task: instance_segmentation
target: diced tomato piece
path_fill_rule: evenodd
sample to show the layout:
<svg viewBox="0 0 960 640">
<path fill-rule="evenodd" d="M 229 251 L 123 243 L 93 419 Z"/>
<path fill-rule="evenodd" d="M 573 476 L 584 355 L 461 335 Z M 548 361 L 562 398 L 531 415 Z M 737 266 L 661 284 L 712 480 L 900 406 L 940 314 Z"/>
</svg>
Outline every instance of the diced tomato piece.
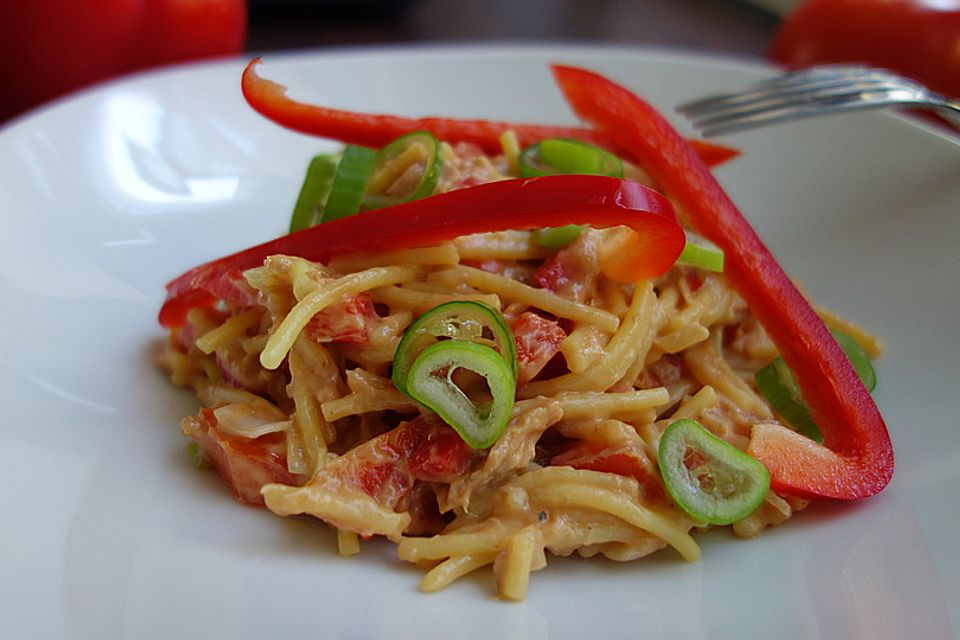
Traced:
<svg viewBox="0 0 960 640">
<path fill-rule="evenodd" d="M 408 494 L 413 485 L 413 478 L 407 468 L 406 461 L 418 443 L 420 437 L 412 423 L 405 423 L 358 446 L 321 469 L 313 481 L 321 483 L 332 480 L 332 487 L 345 482 L 361 489 L 383 506 L 395 509 Z"/>
<path fill-rule="evenodd" d="M 515 338 L 517 348 L 518 368 L 518 385 L 522 385 L 531 380 L 542 370 L 559 351 L 559 345 L 566 337 L 566 333 L 556 320 L 550 320 L 528 311 L 521 314 L 511 322 L 510 326 Z"/>
<path fill-rule="evenodd" d="M 411 474 L 417 479 L 432 482 L 450 482 L 467 469 L 473 456 L 473 451 L 454 430 L 446 425 L 438 425 L 426 432 L 425 436 L 409 456 L 408 465 Z"/>
<path fill-rule="evenodd" d="M 265 503 L 260 493 L 261 487 L 269 483 L 281 483 L 291 485 L 301 485 L 304 478 L 289 472 L 287 468 L 285 435 L 281 433 L 268 434 L 255 439 L 242 438 L 222 432 L 212 410 L 204 408 L 196 415 L 184 420 L 183 431 L 200 445 L 207 459 L 212 463 L 239 501 L 248 505 L 261 506 Z"/>
<path fill-rule="evenodd" d="M 409 474 L 403 472 L 398 464 L 391 462 L 363 464 L 357 468 L 355 480 L 362 490 L 381 504 L 393 508 L 405 497 L 412 487 L 413 481 Z"/>
<path fill-rule="evenodd" d="M 245 279 L 240 270 L 230 270 L 211 281 L 204 286 L 205 290 L 217 298 L 241 307 L 253 306 L 258 303 L 258 292 Z"/>
<path fill-rule="evenodd" d="M 610 448 L 605 448 L 596 442 L 580 441 L 550 460 L 551 466 L 570 466 L 576 468 L 611 473 L 622 476 L 634 478 L 638 481 L 648 497 L 658 499 L 663 497 L 664 493 L 657 470 L 638 444 L 630 441 L 616 444 Z"/>
<path fill-rule="evenodd" d="M 572 244 L 560 250 L 551 258 L 542 264 L 534 275 L 534 284 L 568 298 L 579 301 L 585 300 L 596 277 L 601 272 L 596 241 L 582 236 Z"/>
<path fill-rule="evenodd" d="M 439 420 L 418 417 L 372 439 L 358 446 L 321 469 L 313 482 L 330 481 L 333 487 L 345 482 L 361 489 L 384 506 L 395 509 L 402 504 L 417 481 L 448 482 L 468 468 L 474 453 L 450 427 Z"/>
<path fill-rule="evenodd" d="M 355 295 L 347 296 L 341 302 L 326 308 L 313 316 L 305 328 L 306 335 L 313 340 L 322 343 L 332 342 L 355 343 L 365 343 L 368 339 L 371 326 L 378 318 L 372 299 L 368 294 L 362 293 Z"/>
<path fill-rule="evenodd" d="M 548 289 L 556 293 L 564 289 L 571 280 L 570 276 L 566 272 L 564 262 L 558 258 L 559 253 L 552 258 L 544 263 L 536 272 L 534 276 L 534 282 L 537 286 Z"/>
</svg>

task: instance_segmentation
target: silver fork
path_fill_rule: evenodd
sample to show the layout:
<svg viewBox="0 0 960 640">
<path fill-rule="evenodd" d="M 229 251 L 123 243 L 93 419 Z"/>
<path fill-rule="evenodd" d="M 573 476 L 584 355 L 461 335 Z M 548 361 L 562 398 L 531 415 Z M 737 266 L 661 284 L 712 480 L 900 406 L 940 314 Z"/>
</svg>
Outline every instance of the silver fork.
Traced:
<svg viewBox="0 0 960 640">
<path fill-rule="evenodd" d="M 707 97 L 680 105 L 677 109 L 706 137 L 808 117 L 847 111 L 893 107 L 909 107 L 933 110 L 960 130 L 960 102 L 934 92 L 916 82 L 884 69 L 844 65 L 827 65 L 791 72 L 758 82 L 741 92 Z"/>
</svg>

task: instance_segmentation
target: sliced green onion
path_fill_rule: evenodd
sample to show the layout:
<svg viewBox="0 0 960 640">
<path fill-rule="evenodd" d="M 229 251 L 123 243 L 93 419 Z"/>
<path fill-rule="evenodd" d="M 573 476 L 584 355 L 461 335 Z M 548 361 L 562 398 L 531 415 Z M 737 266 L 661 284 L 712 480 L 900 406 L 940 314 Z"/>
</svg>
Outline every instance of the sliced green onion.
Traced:
<svg viewBox="0 0 960 640">
<path fill-rule="evenodd" d="M 683 419 L 670 423 L 660 439 L 657 463 L 667 491 L 675 502 L 693 518 L 709 524 L 724 525 L 738 521 L 754 512 L 761 504 L 769 491 L 770 481 L 769 473 L 759 461 L 712 434 L 694 420 Z"/>
<path fill-rule="evenodd" d="M 198 442 L 191 440 L 186 446 L 187 453 L 194 467 L 200 469 L 205 468 L 210 466 L 210 463 L 203 449 Z"/>
<path fill-rule="evenodd" d="M 398 138 L 387 144 L 377 153 L 373 163 L 373 168 L 363 201 L 364 209 L 376 209 L 426 197 L 432 195 L 436 190 L 443 171 L 443 161 L 440 143 L 432 133 L 425 131 L 416 131 Z M 403 189 L 396 193 L 397 188 Z"/>
<path fill-rule="evenodd" d="M 510 419 L 516 388 L 516 378 L 510 366 L 500 353 L 488 346 L 464 340 L 448 340 L 433 344 L 420 353 L 409 370 L 406 383 L 409 396 L 436 413 L 459 434 L 470 447 L 480 449 L 489 447 L 499 438 Z M 487 381 L 481 399 L 472 399 L 454 380 L 454 376 L 461 370 L 473 373 Z"/>
<path fill-rule="evenodd" d="M 688 236 L 683 250 L 676 262 L 695 266 L 712 272 L 723 273 L 724 257 L 723 251 L 702 241 L 698 242 L 692 242 Z"/>
<path fill-rule="evenodd" d="M 623 177 L 623 163 L 617 156 L 599 147 L 576 140 L 561 138 L 551 138 L 532 144 L 522 151 L 519 157 L 519 168 L 521 176 L 526 177 L 561 174 L 581 174 Z"/>
<path fill-rule="evenodd" d="M 755 373 L 755 380 L 758 388 L 776 412 L 796 431 L 817 442 L 822 442 L 822 435 L 803 401 L 801 393 L 787 364 L 781 357 L 777 357 L 770 363 Z"/>
<path fill-rule="evenodd" d="M 321 212 L 332 186 L 337 166 L 336 156 L 328 154 L 316 155 L 309 164 L 304 181 L 298 196 L 290 222 L 289 232 L 291 233 L 319 224 Z"/>
<path fill-rule="evenodd" d="M 605 149 L 583 142 L 566 138 L 549 138 L 532 144 L 521 152 L 519 157 L 520 175 L 526 178 L 562 174 L 579 174 L 623 178 L 623 161 Z M 586 227 L 581 225 L 569 224 L 561 227 L 548 227 L 533 231 L 533 242 L 549 249 L 560 249 L 577 239 Z"/>
<path fill-rule="evenodd" d="M 871 392 L 875 389 L 877 381 L 876 374 L 869 357 L 864 350 L 856 340 L 847 334 L 836 330 L 831 330 L 831 332 L 846 355 L 863 383 L 866 389 Z"/>
<path fill-rule="evenodd" d="M 790 369 L 781 357 L 778 357 L 758 371 L 755 376 L 757 386 L 777 413 L 796 431 L 818 442 L 822 442 L 822 436 L 818 427 L 812 418 L 803 400 L 802 395 Z M 860 345 L 851 336 L 836 330 L 830 330 L 868 391 L 872 391 L 876 387 L 877 378 L 869 358 Z"/>
<path fill-rule="evenodd" d="M 516 379 L 518 369 L 515 340 L 506 321 L 498 311 L 482 303 L 470 301 L 453 301 L 435 307 L 422 315 L 407 328 L 395 352 L 391 376 L 394 386 L 402 392 L 407 393 L 407 380 L 410 368 L 421 352 L 441 339 L 465 340 L 487 345 L 495 349 L 508 364 Z"/>
<path fill-rule="evenodd" d="M 519 157 L 519 170 L 522 177 L 533 177 L 546 175 L 569 174 L 602 175 L 617 177 L 623 177 L 623 163 L 617 156 L 599 147 L 576 140 L 561 138 L 551 138 L 532 144 L 522 151 Z M 585 227 L 581 225 L 567 225 L 559 227 L 551 227 L 535 230 L 531 239 L 538 245 L 551 249 L 560 249 L 579 237 Z"/>
<path fill-rule="evenodd" d="M 550 227 L 532 230 L 532 239 L 535 244 L 551 249 L 560 249 L 579 237 L 582 232 L 586 227 L 581 225 L 574 225 L 572 224 L 559 227 Z"/>
<path fill-rule="evenodd" d="M 322 217 L 322 223 L 356 214 L 359 210 L 373 166 L 377 151 L 369 148 L 355 145 L 346 145 L 336 171 Z"/>
</svg>

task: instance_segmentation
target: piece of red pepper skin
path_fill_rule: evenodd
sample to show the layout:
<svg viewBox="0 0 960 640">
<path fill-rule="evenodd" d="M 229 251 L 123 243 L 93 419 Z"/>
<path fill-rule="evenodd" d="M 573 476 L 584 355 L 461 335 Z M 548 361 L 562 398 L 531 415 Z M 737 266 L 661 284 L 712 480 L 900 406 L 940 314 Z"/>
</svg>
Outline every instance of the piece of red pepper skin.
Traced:
<svg viewBox="0 0 960 640">
<path fill-rule="evenodd" d="M 718 166 L 735 158 L 741 154 L 740 150 L 717 143 L 705 140 L 694 138 L 688 138 L 687 141 L 694 150 L 698 156 L 707 166 L 712 168 Z"/>
<path fill-rule="evenodd" d="M 691 147 L 656 110 L 628 90 L 595 73 L 567 66 L 555 66 L 552 73 L 575 113 L 608 134 L 638 159 L 642 167 L 674 198 L 690 225 L 724 251 L 726 276 L 762 324 L 795 375 L 805 400 L 824 435 L 824 446 L 777 425 L 755 425 L 748 451 L 770 470 L 774 490 L 803 497 L 858 499 L 876 494 L 888 484 L 893 474 L 894 457 L 890 438 L 879 410 L 835 340 L 748 222 Z"/>
<path fill-rule="evenodd" d="M 573 138 L 618 152 L 607 136 L 585 128 L 478 120 L 442 118 L 409 118 L 392 115 L 360 113 L 301 103 L 289 98 L 286 87 L 259 75 L 256 68 L 262 60 L 258 57 L 250 61 L 242 74 L 241 87 L 245 99 L 257 111 L 277 124 L 307 134 L 339 140 L 344 143 L 378 148 L 405 134 L 420 130 L 430 131 L 439 139 L 450 143 L 465 142 L 475 144 L 491 155 L 502 151 L 500 136 L 507 130 L 514 131 L 522 148 L 544 139 L 558 137 Z M 702 140 L 690 140 L 703 160 L 710 166 L 715 166 L 738 156 L 740 151 L 716 143 Z"/>
<path fill-rule="evenodd" d="M 296 232 L 197 267 L 176 278 L 167 285 L 167 297 L 158 317 L 164 327 L 181 326 L 189 309 L 211 305 L 217 298 L 207 289 L 225 273 L 260 266 L 266 257 L 277 254 L 295 255 L 314 261 L 326 261 L 335 255 L 360 251 L 382 251 L 432 245 L 470 234 L 511 229 L 520 230 L 572 224 L 586 224 L 599 228 L 626 226 L 635 231 L 629 253 L 615 256 L 611 269 L 619 280 L 634 281 L 659 276 L 672 266 L 683 249 L 686 237 L 670 202 L 656 191 L 637 183 L 611 177 L 580 175 L 560 175 L 499 181 L 456 190 L 391 207 L 359 213 Z"/>
</svg>

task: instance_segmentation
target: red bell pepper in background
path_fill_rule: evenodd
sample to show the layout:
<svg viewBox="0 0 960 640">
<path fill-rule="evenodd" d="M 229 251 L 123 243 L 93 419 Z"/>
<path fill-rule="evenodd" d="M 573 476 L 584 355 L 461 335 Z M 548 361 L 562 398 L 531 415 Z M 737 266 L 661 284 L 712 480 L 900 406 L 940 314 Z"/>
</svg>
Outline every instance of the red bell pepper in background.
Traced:
<svg viewBox="0 0 960 640">
<path fill-rule="evenodd" d="M 610 177 L 577 175 L 560 175 L 500 181 L 452 191 L 392 207 L 365 212 L 332 221 L 272 240 L 188 271 L 167 285 L 167 298 L 159 314 L 160 324 L 167 327 L 181 326 L 189 309 L 211 305 L 215 301 L 218 282 L 225 274 L 258 266 L 271 254 L 289 254 L 323 262 L 337 254 L 360 251 L 381 251 L 436 244 L 463 235 L 490 231 L 539 228 L 552 225 L 585 224 L 600 228 L 624 225 L 634 230 L 631 251 L 613 257 L 606 271 L 627 282 L 658 276 L 671 267 L 683 249 L 685 236 L 670 203 L 657 192 L 640 184 Z"/>
<path fill-rule="evenodd" d="M 492 154 L 501 151 L 500 135 L 510 129 L 515 132 L 521 147 L 549 138 L 558 137 L 573 138 L 600 146 L 615 152 L 620 152 L 607 136 L 590 129 L 547 125 L 443 118 L 412 118 L 390 115 L 358 113 L 302 103 L 288 97 L 286 87 L 259 75 L 256 68 L 262 59 L 257 58 L 249 62 L 242 75 L 241 88 L 246 101 L 258 112 L 282 126 L 307 134 L 335 139 L 345 143 L 379 148 L 400 136 L 418 130 L 428 130 L 441 140 L 449 142 L 469 142 Z M 739 151 L 722 145 L 701 140 L 689 140 L 703 160 L 710 166 L 715 166 L 739 155 Z"/>
<path fill-rule="evenodd" d="M 891 0 L 867 2 L 860 0 L 803 0 L 789 13 L 777 29 L 768 55 L 770 59 L 792 68 L 834 63 L 853 63 L 868 64 L 900 72 L 921 82 L 933 90 L 960 98 L 960 58 L 957 47 L 960 40 L 960 0 Z"/>
<path fill-rule="evenodd" d="M 145 67 L 185 60 L 239 54 L 244 48 L 247 30 L 247 3 L 243 0 L 9 0 L 0 3 L 0 121 L 52 98 L 105 79 Z"/>
<path fill-rule="evenodd" d="M 656 110 L 626 89 L 593 72 L 557 65 L 553 70 L 557 82 L 575 112 L 628 150 L 677 203 L 693 228 L 725 251 L 725 274 L 770 335 L 798 381 L 802 394 L 823 434 L 824 446 L 777 425 L 758 425 L 753 430 L 749 452 L 770 470 L 773 489 L 798 496 L 849 499 L 865 498 L 881 491 L 893 476 L 894 456 L 887 429 L 876 405 L 836 341 L 693 149 Z"/>
</svg>

